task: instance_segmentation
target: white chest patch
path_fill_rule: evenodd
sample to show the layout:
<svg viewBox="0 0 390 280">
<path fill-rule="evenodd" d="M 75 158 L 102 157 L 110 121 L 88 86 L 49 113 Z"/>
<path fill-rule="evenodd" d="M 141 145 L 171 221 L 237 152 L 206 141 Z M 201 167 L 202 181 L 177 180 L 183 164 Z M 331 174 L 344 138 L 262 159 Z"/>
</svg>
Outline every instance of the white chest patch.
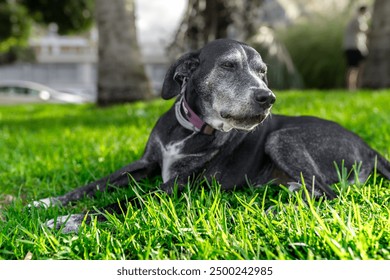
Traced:
<svg viewBox="0 0 390 280">
<path fill-rule="evenodd" d="M 184 145 L 184 140 L 179 142 L 169 144 L 164 147 L 163 148 L 163 158 L 162 175 L 163 181 L 164 183 L 168 181 L 171 177 L 171 167 L 176 161 L 181 159 L 185 157 L 185 155 L 181 153 L 181 151 Z"/>
<path fill-rule="evenodd" d="M 185 145 L 186 141 L 193 137 L 195 135 L 191 133 L 191 135 L 179 141 L 175 142 L 171 142 L 165 146 L 160 142 L 162 153 L 162 177 L 164 184 L 172 178 L 178 175 L 172 168 L 173 164 L 182 159 L 187 157 L 200 156 L 204 154 L 187 154 L 181 153 Z"/>
</svg>

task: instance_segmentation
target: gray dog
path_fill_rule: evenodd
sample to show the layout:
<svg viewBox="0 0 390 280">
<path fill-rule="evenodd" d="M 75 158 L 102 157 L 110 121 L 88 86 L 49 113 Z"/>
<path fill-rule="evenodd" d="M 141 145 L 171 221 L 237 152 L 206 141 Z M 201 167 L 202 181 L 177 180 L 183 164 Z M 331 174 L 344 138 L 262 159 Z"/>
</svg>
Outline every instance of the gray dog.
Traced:
<svg viewBox="0 0 390 280">
<path fill-rule="evenodd" d="M 163 180 L 159 188 L 171 194 L 175 185 L 181 190 L 187 183 L 189 179 L 201 176 L 208 178 L 216 178 L 225 191 L 237 186 L 258 185 L 269 183 L 287 184 L 294 189 L 299 186 L 302 178 L 314 187 L 310 191 L 313 196 L 324 196 L 331 199 L 337 196 L 329 186 L 339 180 L 334 163 L 350 168 L 356 163 L 362 163 L 359 179 L 364 181 L 373 170 L 375 163 L 379 172 L 390 180 L 390 163 L 366 144 L 356 135 L 333 122 L 313 117 L 291 117 L 275 115 L 269 116 L 271 108 L 275 101 L 275 94 L 268 88 L 266 76 L 267 68 L 258 52 L 248 45 L 232 40 L 222 39 L 211 42 L 199 51 L 185 54 L 170 67 L 166 75 L 162 91 L 162 98 L 167 99 L 178 97 L 174 106 L 160 118 L 151 133 L 142 158 L 106 177 L 61 196 L 48 198 L 33 202 L 33 206 L 42 206 L 65 205 L 86 196 L 92 197 L 96 192 L 109 190 L 115 187 L 128 187 L 131 179 L 138 181 L 149 177 L 161 175 Z M 47 223 L 51 227 L 61 228 L 65 232 L 77 230 L 86 214 L 78 214 L 60 217 Z M 116 207 L 109 207 L 110 211 Z"/>
</svg>

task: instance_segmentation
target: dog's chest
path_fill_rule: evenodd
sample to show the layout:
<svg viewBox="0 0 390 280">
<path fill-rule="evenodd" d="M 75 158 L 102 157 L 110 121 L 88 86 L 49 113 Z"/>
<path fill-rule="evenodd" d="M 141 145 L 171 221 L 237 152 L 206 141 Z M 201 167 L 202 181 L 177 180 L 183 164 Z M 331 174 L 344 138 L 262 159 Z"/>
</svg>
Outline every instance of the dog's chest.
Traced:
<svg viewBox="0 0 390 280">
<path fill-rule="evenodd" d="M 186 157 L 186 155 L 182 153 L 183 148 L 185 144 L 185 140 L 181 140 L 183 141 L 176 142 L 172 142 L 167 145 L 162 147 L 162 175 L 163 181 L 164 183 L 168 181 L 172 176 L 172 166 L 177 162 Z"/>
<path fill-rule="evenodd" d="M 177 176 L 186 172 L 189 172 L 195 166 L 199 164 L 199 161 L 202 161 L 202 157 L 207 153 L 203 152 L 198 152 L 190 153 L 191 149 L 185 145 L 190 145 L 193 134 L 181 140 L 169 142 L 170 143 L 163 145 L 160 141 L 160 145 L 162 157 L 162 164 L 161 168 L 162 174 L 162 178 L 164 183 Z"/>
</svg>

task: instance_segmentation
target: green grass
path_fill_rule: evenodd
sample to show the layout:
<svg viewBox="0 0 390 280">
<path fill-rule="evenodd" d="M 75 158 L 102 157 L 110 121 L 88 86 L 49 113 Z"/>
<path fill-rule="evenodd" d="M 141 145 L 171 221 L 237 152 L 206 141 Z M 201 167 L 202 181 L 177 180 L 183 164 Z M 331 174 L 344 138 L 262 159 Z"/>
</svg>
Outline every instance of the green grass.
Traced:
<svg viewBox="0 0 390 280">
<path fill-rule="evenodd" d="M 28 255 L 35 259 L 390 259 L 390 182 L 374 173 L 365 183 L 349 185 L 345 180 L 345 171 L 340 173 L 340 183 L 334 186 L 339 197 L 331 201 L 310 199 L 305 191 L 291 194 L 282 186 L 251 187 L 233 192 L 221 192 L 217 182 L 204 182 L 203 186 L 189 186 L 182 195 L 169 196 L 159 191 L 155 196 L 145 195 L 141 189 L 150 189 L 160 182 L 160 178 L 131 185 L 128 190 L 119 190 L 111 194 L 102 194 L 94 200 L 85 199 L 71 206 L 48 209 L 26 209 L 26 204 L 34 199 L 61 194 L 81 185 L 108 174 L 141 156 L 148 135 L 159 115 L 168 109 L 173 102 L 157 100 L 149 103 L 139 103 L 102 109 L 89 105 L 23 105 L 0 108 L 0 259 L 23 259 Z M 343 91 L 314 91 L 296 92 L 277 92 L 278 99 L 273 112 L 294 115 L 314 115 L 337 121 L 360 135 L 373 147 L 389 159 L 390 155 L 390 91 L 348 93 Z M 142 202 L 142 208 L 130 208 L 121 216 L 109 216 L 109 222 L 84 224 L 78 233 L 68 234 L 50 230 L 42 226 L 43 222 L 56 216 L 83 211 L 110 203 L 122 196 L 130 197 L 137 192 Z M 271 206 L 273 211 L 265 212 Z"/>
</svg>

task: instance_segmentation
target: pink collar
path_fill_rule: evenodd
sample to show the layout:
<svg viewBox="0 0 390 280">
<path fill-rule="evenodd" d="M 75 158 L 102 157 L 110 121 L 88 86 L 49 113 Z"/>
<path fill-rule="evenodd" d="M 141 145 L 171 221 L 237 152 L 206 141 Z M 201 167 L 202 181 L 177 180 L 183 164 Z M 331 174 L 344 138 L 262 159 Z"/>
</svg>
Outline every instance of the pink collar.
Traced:
<svg viewBox="0 0 390 280">
<path fill-rule="evenodd" d="M 185 128 L 196 132 L 200 132 L 207 135 L 211 135 L 214 133 L 215 129 L 208 124 L 203 121 L 191 108 L 186 100 L 185 96 L 186 84 L 186 78 L 183 82 L 181 90 L 181 97 L 179 101 L 175 105 L 175 109 L 176 117 L 179 123 Z"/>
</svg>

